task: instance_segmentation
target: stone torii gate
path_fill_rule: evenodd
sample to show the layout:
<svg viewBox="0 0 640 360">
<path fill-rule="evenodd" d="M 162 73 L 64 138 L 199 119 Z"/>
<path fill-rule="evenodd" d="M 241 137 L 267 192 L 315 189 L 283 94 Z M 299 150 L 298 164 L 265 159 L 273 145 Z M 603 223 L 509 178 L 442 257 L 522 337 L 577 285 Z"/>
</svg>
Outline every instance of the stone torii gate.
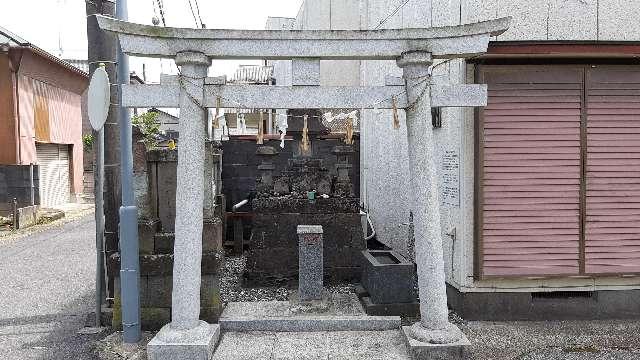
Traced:
<svg viewBox="0 0 640 360">
<path fill-rule="evenodd" d="M 123 107 L 180 107 L 180 139 L 177 181 L 172 307 L 172 322 L 161 330 L 148 347 L 150 359 L 181 358 L 207 359 L 211 354 L 219 333 L 219 327 L 199 321 L 202 238 L 206 107 L 296 109 L 322 108 L 391 109 L 395 106 L 406 111 L 411 184 L 415 201 L 413 205 L 416 261 L 418 269 L 421 320 L 409 329 L 409 336 L 423 343 L 442 344 L 456 343 L 464 335 L 448 321 L 448 315 L 438 196 L 438 182 L 430 107 L 472 107 L 485 106 L 487 101 L 487 86 L 474 84 L 447 86 L 431 84 L 430 67 L 435 59 L 467 58 L 486 52 L 490 37 L 501 34 L 508 29 L 510 18 L 465 25 L 424 29 L 402 29 L 359 31 L 259 31 L 166 28 L 122 22 L 108 17 L 96 16 L 102 30 L 116 33 L 124 53 L 134 56 L 172 58 L 180 68 L 179 81 L 171 84 L 149 85 L 125 85 L 122 89 Z M 293 86 L 228 85 L 216 78 L 206 78 L 211 59 L 280 59 L 293 60 L 292 72 Z M 404 81 L 388 81 L 387 86 L 371 87 L 320 87 L 320 60 L 395 60 L 403 72 Z"/>
</svg>

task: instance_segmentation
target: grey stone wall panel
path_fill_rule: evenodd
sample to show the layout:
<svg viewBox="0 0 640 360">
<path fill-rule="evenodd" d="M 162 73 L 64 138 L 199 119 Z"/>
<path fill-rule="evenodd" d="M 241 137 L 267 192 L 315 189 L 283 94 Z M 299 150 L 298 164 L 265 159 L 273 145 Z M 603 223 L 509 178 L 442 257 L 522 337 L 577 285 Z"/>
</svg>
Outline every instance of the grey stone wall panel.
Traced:
<svg viewBox="0 0 640 360">
<path fill-rule="evenodd" d="M 640 41 L 640 23 L 638 20 L 640 17 L 640 2 L 636 1 L 622 0 L 598 0 L 598 40 L 603 41 Z"/>
<path fill-rule="evenodd" d="M 140 276 L 158 276 L 171 275 L 173 270 L 173 255 L 168 254 L 164 255 L 154 254 L 156 255 L 142 255 L 139 257 L 140 263 Z M 212 253 L 203 253 L 202 257 L 201 270 L 203 275 L 213 275 L 218 274 L 224 258 L 221 252 L 214 252 Z M 115 253 L 107 258 L 107 270 L 110 275 L 116 277 L 120 270 L 120 253 Z"/>
<path fill-rule="evenodd" d="M 548 31 L 548 40 L 598 40 L 598 0 L 565 1 L 563 0 L 551 0 L 549 4 Z"/>
</svg>

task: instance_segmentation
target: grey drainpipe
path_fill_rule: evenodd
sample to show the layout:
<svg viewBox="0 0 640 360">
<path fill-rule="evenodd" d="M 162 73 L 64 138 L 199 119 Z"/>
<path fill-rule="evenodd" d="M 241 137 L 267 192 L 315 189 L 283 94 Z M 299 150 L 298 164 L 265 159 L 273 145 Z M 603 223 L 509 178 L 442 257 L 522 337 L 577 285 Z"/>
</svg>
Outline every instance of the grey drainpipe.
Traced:
<svg viewBox="0 0 640 360">
<path fill-rule="evenodd" d="M 17 146 L 17 164 L 22 164 L 21 150 L 21 140 L 20 111 L 19 84 L 19 80 L 18 73 L 21 66 L 21 62 L 23 57 L 24 50 L 18 49 L 20 55 L 15 68 L 14 75 L 15 80 L 14 83 L 15 112 L 15 116 L 17 131 L 16 148 Z M 10 51 L 7 51 L 8 56 Z M 9 55 L 9 61 L 11 58 Z"/>
</svg>

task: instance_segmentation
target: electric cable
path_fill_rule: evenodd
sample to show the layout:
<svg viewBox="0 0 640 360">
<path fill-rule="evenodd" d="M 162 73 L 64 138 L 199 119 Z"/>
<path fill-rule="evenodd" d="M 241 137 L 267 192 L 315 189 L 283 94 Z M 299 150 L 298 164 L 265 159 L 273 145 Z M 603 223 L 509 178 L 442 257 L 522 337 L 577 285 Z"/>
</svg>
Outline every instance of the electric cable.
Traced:
<svg viewBox="0 0 640 360">
<path fill-rule="evenodd" d="M 189 5 L 190 10 L 196 26 L 196 28 L 202 27 L 199 24 L 195 13 L 193 7 L 191 0 L 187 0 L 187 1 Z"/>
<path fill-rule="evenodd" d="M 163 26 L 166 27 L 166 24 L 164 10 L 163 1 L 161 0 L 156 0 L 158 5 L 160 16 Z M 155 6 L 154 9 L 155 11 Z"/>
<path fill-rule="evenodd" d="M 197 16 L 200 22 L 201 28 L 205 28 L 206 27 L 202 20 L 200 12 L 198 0 L 194 0 L 196 8 Z"/>
<path fill-rule="evenodd" d="M 397 12 L 401 10 L 404 6 L 408 4 L 410 0 L 405 0 L 402 4 L 395 8 L 389 15 L 379 22 L 379 24 L 373 29 L 376 30 L 378 29 L 383 25 L 392 17 L 397 14 Z"/>
</svg>

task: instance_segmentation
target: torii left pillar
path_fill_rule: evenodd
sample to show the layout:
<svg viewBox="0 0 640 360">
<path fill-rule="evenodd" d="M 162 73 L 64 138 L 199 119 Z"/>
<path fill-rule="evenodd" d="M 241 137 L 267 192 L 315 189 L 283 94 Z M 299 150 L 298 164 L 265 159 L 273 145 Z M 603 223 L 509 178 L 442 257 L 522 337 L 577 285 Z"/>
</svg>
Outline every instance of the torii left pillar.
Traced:
<svg viewBox="0 0 640 360">
<path fill-rule="evenodd" d="M 438 181 L 434 147 L 435 143 L 431 112 L 431 77 L 428 69 L 432 64 L 432 55 L 425 51 L 411 51 L 403 54 L 397 61 L 397 65 L 402 68 L 409 105 L 406 110 L 407 120 L 408 146 L 411 191 L 414 199 L 413 207 L 415 246 L 415 259 L 417 266 L 421 321 L 404 330 L 415 358 L 457 358 L 461 357 L 458 353 L 462 351 L 461 346 L 445 346 L 449 344 L 464 344 L 468 343 L 462 331 L 448 321 L 448 313 L 438 191 Z"/>
<path fill-rule="evenodd" d="M 172 322 L 161 329 L 157 336 L 148 344 L 147 353 L 150 360 L 188 359 L 207 360 L 211 358 L 220 333 L 219 325 L 199 321 L 200 311 L 201 262 L 202 252 L 204 167 L 205 157 L 206 121 L 206 111 L 204 107 L 204 83 L 211 60 L 200 52 L 183 52 L 176 55 L 175 62 L 180 68 L 180 140 L 178 151 L 175 233 L 172 300 Z"/>
</svg>

